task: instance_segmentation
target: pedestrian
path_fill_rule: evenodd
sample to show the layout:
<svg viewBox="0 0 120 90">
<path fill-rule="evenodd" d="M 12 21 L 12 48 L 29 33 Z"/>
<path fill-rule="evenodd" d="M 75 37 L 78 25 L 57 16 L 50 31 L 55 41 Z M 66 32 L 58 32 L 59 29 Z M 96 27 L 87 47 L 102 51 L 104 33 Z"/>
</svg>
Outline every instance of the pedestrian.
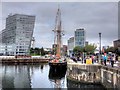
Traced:
<svg viewBox="0 0 120 90">
<path fill-rule="evenodd" d="M 77 63 L 77 59 L 75 57 L 71 58 L 73 59 L 73 61 Z"/>
<path fill-rule="evenodd" d="M 118 60 L 118 56 L 117 54 L 115 58 L 116 60 L 117 62 Z"/>
<path fill-rule="evenodd" d="M 105 67 L 106 66 L 107 56 L 105 52 L 103 57 L 104 63 Z"/>
<path fill-rule="evenodd" d="M 90 57 L 91 61 L 92 59 L 92 65 L 94 62 L 94 55 L 93 55 L 91 56 Z"/>
<path fill-rule="evenodd" d="M 112 54 L 110 57 L 111 65 L 113 68 L 114 62 L 113 58 L 114 58 Z"/>
<path fill-rule="evenodd" d="M 80 61 L 79 56 L 77 56 L 77 61 Z"/>
<path fill-rule="evenodd" d="M 99 56 L 97 54 L 96 58 L 98 64 L 99 61 Z"/>
</svg>

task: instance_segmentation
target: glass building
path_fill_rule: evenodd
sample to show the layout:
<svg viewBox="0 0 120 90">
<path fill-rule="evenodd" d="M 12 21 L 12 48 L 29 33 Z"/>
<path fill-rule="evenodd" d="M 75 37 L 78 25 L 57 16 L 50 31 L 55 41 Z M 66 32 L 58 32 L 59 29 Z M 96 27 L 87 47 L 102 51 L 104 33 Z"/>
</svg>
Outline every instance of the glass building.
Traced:
<svg viewBox="0 0 120 90">
<path fill-rule="evenodd" d="M 75 36 L 74 40 L 75 38 L 74 42 L 75 40 L 75 45 L 73 46 L 77 46 L 84 47 L 85 45 L 85 40 L 86 42 L 85 37 L 85 31 L 82 27 L 82 29 L 76 29 L 75 33 L 74 37 Z"/>
<path fill-rule="evenodd" d="M 74 37 L 70 37 L 72 38 L 69 38 L 68 42 L 66 43 L 68 43 L 68 47 L 67 52 L 70 57 L 72 57 L 74 45 Z"/>
</svg>

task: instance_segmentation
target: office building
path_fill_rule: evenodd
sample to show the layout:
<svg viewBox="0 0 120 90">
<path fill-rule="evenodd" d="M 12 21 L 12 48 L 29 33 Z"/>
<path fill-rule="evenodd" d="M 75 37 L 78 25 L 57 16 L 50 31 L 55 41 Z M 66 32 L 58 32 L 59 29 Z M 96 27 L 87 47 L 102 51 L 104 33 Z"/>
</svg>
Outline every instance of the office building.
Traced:
<svg viewBox="0 0 120 90">
<path fill-rule="evenodd" d="M 85 41 L 85 46 L 86 46 L 90 43 L 88 41 Z"/>
<path fill-rule="evenodd" d="M 74 37 L 71 37 L 70 39 L 69 37 L 68 44 L 67 54 L 71 57 L 73 53 L 74 45 Z"/>
<path fill-rule="evenodd" d="M 74 37 L 69 38 L 68 43 L 68 48 L 67 52 L 69 52 L 67 54 L 71 57 L 72 56 L 74 47 L 76 46 L 85 47 L 83 46 L 88 45 L 88 41 L 87 43 L 86 38 L 85 30 L 82 28 L 80 29 L 76 29 L 76 31 L 74 33 Z"/>
<path fill-rule="evenodd" d="M 120 39 L 118 40 L 113 41 L 114 45 L 115 49 L 116 48 L 120 47 Z"/>
<path fill-rule="evenodd" d="M 75 47 L 76 46 L 84 47 L 85 45 L 85 31 L 82 27 L 82 29 L 76 29 L 74 36 L 75 38 L 74 37 L 75 41 L 74 39 L 75 43 Z"/>
<path fill-rule="evenodd" d="M 13 56 L 14 55 L 28 55 L 29 53 L 30 48 L 31 46 L 31 42 L 33 34 L 34 25 L 35 21 L 35 16 L 27 15 L 19 14 L 15 14 L 13 15 L 9 15 L 6 19 L 6 27 L 3 31 L 2 29 L 2 43 L 6 45 L 11 45 L 12 47 L 14 46 L 14 49 L 13 47 L 12 49 Z"/>
<path fill-rule="evenodd" d="M 62 49 L 63 55 L 64 56 L 68 55 L 67 54 L 67 45 L 63 45 L 63 51 Z"/>
</svg>

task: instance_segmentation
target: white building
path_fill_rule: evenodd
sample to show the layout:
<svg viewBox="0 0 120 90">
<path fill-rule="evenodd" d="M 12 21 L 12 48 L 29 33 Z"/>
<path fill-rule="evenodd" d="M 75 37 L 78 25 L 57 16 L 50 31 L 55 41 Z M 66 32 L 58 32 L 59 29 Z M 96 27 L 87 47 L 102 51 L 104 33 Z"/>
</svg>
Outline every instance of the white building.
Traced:
<svg viewBox="0 0 120 90">
<path fill-rule="evenodd" d="M 14 55 L 15 51 L 15 44 L 8 44 L 10 45 L 4 44 L 0 44 L 0 55 Z"/>
<path fill-rule="evenodd" d="M 73 53 L 74 45 L 74 37 L 70 37 L 72 38 L 69 38 L 68 43 L 68 47 L 67 51 L 69 56 L 71 57 Z"/>
<path fill-rule="evenodd" d="M 15 55 L 25 55 L 29 54 L 29 51 L 31 46 L 31 42 L 33 34 L 34 25 L 35 21 L 35 16 L 27 15 L 19 14 L 15 14 L 13 15 L 9 15 L 6 19 L 6 27 L 2 32 L 2 41 L 3 45 L 9 45 L 9 46 L 6 47 L 9 48 L 7 47 L 11 46 L 12 50 L 12 51 L 14 54 Z"/>
</svg>

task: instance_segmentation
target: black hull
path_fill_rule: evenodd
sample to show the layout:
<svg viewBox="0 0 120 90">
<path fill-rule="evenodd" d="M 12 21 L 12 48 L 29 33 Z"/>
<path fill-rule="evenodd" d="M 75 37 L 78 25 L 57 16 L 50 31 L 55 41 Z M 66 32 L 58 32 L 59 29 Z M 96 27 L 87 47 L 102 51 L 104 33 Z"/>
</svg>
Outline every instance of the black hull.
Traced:
<svg viewBox="0 0 120 90">
<path fill-rule="evenodd" d="M 67 68 L 62 69 L 64 70 L 60 70 L 56 69 L 55 71 L 55 68 L 50 68 L 49 71 L 49 79 L 53 80 L 60 79 L 64 78 L 66 73 Z"/>
<path fill-rule="evenodd" d="M 59 63 L 55 63 L 49 62 L 49 65 L 52 70 L 56 72 L 59 71 L 60 71 L 67 68 L 67 62 Z"/>
</svg>

